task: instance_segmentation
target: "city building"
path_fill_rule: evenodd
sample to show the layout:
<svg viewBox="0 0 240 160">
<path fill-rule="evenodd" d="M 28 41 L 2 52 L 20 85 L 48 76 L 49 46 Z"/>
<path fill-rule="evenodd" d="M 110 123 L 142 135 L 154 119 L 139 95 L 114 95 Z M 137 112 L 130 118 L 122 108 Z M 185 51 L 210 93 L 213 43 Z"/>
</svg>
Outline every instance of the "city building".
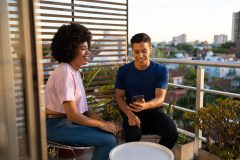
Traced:
<svg viewBox="0 0 240 160">
<path fill-rule="evenodd" d="M 205 70 L 209 77 L 212 78 L 212 77 L 217 78 L 227 78 L 229 74 L 230 74 L 234 71 L 230 68 L 220 67 L 211 67 L 207 66 L 206 68 L 205 66 Z M 235 54 L 213 54 L 213 52 L 212 51 L 208 51 L 206 54 L 205 61 L 218 62 L 233 62 L 235 59 Z"/>
<path fill-rule="evenodd" d="M 193 48 L 197 49 L 198 50 L 211 50 L 212 48 L 212 46 L 206 41 L 202 41 L 204 42 L 194 43 L 192 44 Z"/>
<path fill-rule="evenodd" d="M 237 57 L 240 58 L 240 38 L 238 38 L 235 43 L 236 43 L 236 49 L 235 47 L 236 51 L 235 52 Z"/>
<path fill-rule="evenodd" d="M 186 54 L 179 52 L 174 54 L 174 59 L 176 59 L 183 60 L 181 59 L 188 60 L 192 60 L 192 57 L 190 57 Z M 173 63 L 168 63 L 165 65 L 167 69 L 171 70 L 175 70 L 179 68 L 179 64 Z M 186 66 L 188 66 L 187 64 Z"/>
<path fill-rule="evenodd" d="M 222 44 L 226 43 L 228 38 L 228 36 L 224 34 L 219 34 L 221 35 L 214 35 L 214 45 L 216 46 L 220 46 Z"/>
<path fill-rule="evenodd" d="M 217 87 L 221 87 L 221 89 L 226 90 L 230 90 L 232 89 L 237 85 L 239 84 L 235 84 L 234 80 L 230 79 L 213 79 L 215 80 L 206 82 L 206 87 L 209 89 Z"/>
<path fill-rule="evenodd" d="M 186 73 L 187 72 L 185 72 L 181 70 L 169 70 L 170 83 L 171 82 L 175 84 L 181 84 L 179 85 L 183 84 L 184 77 Z"/>
<path fill-rule="evenodd" d="M 238 77 L 240 77 L 240 68 L 236 68 L 235 71 L 235 75 Z M 240 60 L 239 60 L 236 62 L 240 64 Z"/>
<path fill-rule="evenodd" d="M 232 42 L 236 42 L 237 39 L 240 39 L 240 10 L 239 12 L 233 13 L 232 28 Z"/>
<path fill-rule="evenodd" d="M 186 34 L 182 34 L 178 36 L 172 38 L 172 43 L 175 45 L 183 43 L 186 43 Z"/>
<path fill-rule="evenodd" d="M 210 49 L 201 49 L 203 50 L 198 49 L 196 53 L 197 59 L 204 59 L 206 55 L 209 50 Z"/>
</svg>

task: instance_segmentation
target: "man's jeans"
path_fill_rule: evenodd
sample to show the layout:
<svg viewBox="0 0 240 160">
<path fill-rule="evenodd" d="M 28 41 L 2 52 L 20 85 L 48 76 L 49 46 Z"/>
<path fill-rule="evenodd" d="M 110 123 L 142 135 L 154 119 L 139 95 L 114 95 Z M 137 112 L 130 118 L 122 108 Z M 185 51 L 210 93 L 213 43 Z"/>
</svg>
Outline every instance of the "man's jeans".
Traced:
<svg viewBox="0 0 240 160">
<path fill-rule="evenodd" d="M 92 160 L 108 160 L 109 158 L 109 153 L 112 148 L 116 146 L 116 139 L 113 134 L 105 132 L 97 128 L 91 127 L 82 126 L 77 124 L 70 121 L 66 118 L 47 118 L 46 124 L 47 126 L 47 138 L 48 140 L 53 142 L 67 144 L 71 145 L 92 146 L 94 147 L 94 151 L 93 155 Z"/>
</svg>

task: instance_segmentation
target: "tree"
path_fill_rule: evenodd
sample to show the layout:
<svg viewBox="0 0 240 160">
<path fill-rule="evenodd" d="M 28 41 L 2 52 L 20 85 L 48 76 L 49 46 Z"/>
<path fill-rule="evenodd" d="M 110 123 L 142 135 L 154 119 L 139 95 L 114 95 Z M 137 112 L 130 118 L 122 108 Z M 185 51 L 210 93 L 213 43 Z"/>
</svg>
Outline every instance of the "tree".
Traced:
<svg viewBox="0 0 240 160">
<path fill-rule="evenodd" d="M 185 75 L 183 83 L 186 85 L 192 86 L 196 86 L 196 80 L 197 76 L 196 73 L 196 69 L 193 67 L 188 67 L 188 69 L 186 71 L 186 75 Z"/>
<path fill-rule="evenodd" d="M 236 44 L 230 41 L 229 41 L 225 43 L 220 46 L 220 48 L 223 48 L 228 49 L 232 47 L 236 47 Z"/>
<path fill-rule="evenodd" d="M 153 48 L 153 56 L 151 57 L 158 58 L 163 58 L 164 57 L 164 53 L 158 48 Z"/>
<path fill-rule="evenodd" d="M 214 48 L 211 50 L 215 53 L 227 53 L 227 49 L 225 48 Z"/>
<path fill-rule="evenodd" d="M 195 49 L 190 45 L 185 43 L 181 44 L 179 44 L 175 47 L 179 50 L 182 51 L 182 50 L 186 52 L 186 53 L 193 54 L 194 54 Z"/>
<path fill-rule="evenodd" d="M 229 41 L 227 42 L 223 44 L 222 43 L 220 47 L 213 48 L 212 51 L 215 53 L 227 53 L 227 50 L 233 47 L 236 47 L 236 44 L 232 42 Z"/>
<path fill-rule="evenodd" d="M 240 125 L 239 121 L 240 115 L 239 109 L 240 105 L 240 101 L 235 100 L 228 98 L 226 99 L 216 99 L 215 103 L 209 103 L 207 104 L 195 113 L 191 112 L 187 112 L 185 115 L 189 120 L 193 121 L 193 126 L 199 128 L 203 133 L 206 137 L 207 143 L 207 150 L 216 155 L 220 158 L 224 160 L 234 160 L 240 158 Z"/>
</svg>

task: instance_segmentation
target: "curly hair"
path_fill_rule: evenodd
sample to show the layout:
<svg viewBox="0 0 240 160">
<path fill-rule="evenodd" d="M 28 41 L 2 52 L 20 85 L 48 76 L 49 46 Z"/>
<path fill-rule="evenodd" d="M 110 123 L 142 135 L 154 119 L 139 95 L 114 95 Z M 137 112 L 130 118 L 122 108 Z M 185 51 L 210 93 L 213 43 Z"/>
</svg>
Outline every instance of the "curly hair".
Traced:
<svg viewBox="0 0 240 160">
<path fill-rule="evenodd" d="M 60 63 L 62 62 L 69 63 L 75 58 L 77 52 L 76 52 L 79 47 L 80 43 L 87 42 L 90 49 L 91 38 L 92 40 L 92 35 L 90 31 L 85 26 L 75 23 L 71 23 L 67 25 L 62 25 L 55 34 L 52 40 L 51 47 L 52 55 L 54 59 Z"/>
</svg>

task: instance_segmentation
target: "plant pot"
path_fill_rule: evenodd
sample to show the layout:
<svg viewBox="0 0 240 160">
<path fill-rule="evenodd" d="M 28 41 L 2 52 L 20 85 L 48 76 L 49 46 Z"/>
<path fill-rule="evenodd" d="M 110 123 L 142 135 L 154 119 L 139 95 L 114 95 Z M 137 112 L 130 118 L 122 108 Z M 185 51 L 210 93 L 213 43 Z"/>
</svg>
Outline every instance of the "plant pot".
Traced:
<svg viewBox="0 0 240 160">
<path fill-rule="evenodd" d="M 205 150 L 201 149 L 199 149 L 198 158 L 198 160 L 219 160 L 221 159 L 217 156 Z"/>
<path fill-rule="evenodd" d="M 193 160 L 194 158 L 194 142 L 190 142 L 190 143 L 179 145 L 181 144 L 176 144 L 172 150 L 172 151 L 174 154 L 175 160 Z"/>
</svg>

